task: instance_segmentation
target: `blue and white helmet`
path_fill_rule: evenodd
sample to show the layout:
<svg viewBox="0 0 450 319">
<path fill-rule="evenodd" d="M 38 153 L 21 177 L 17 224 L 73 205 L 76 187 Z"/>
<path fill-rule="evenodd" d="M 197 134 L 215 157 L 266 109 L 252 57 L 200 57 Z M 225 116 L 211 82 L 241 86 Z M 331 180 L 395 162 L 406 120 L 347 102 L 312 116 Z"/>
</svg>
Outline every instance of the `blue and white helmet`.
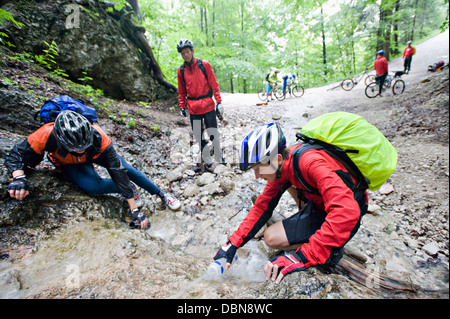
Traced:
<svg viewBox="0 0 450 319">
<path fill-rule="evenodd" d="M 274 158 L 278 151 L 286 146 L 286 139 L 279 125 L 275 122 L 266 124 L 259 127 L 250 132 L 242 141 L 240 151 L 240 170 L 245 171 L 261 163 L 267 163 Z"/>
</svg>

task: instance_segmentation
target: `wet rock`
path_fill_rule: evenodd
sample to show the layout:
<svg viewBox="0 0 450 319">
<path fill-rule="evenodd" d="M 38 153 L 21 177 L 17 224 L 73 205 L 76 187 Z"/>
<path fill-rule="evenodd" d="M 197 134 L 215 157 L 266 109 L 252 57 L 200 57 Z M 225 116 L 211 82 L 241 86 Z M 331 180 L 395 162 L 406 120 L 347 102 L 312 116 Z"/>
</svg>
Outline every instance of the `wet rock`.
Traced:
<svg viewBox="0 0 450 319">
<path fill-rule="evenodd" d="M 41 237 L 51 235 L 52 232 L 66 224 L 74 222 L 78 219 L 96 220 L 106 218 L 110 218 L 124 221 L 129 214 L 129 209 L 126 201 L 117 196 L 90 196 L 81 190 L 59 171 L 48 168 L 43 168 L 27 173 L 30 191 L 30 195 L 20 202 L 7 196 L 0 201 L 0 242 L 5 248 L 12 244 L 11 238 L 15 237 L 15 244 L 19 243 L 33 245 L 38 245 Z M 1 184 L 2 191 L 6 189 L 7 184 Z M 0 168 L 4 168 L 2 164 Z M 26 231 L 34 229 L 34 231 Z"/>
<path fill-rule="evenodd" d="M 439 245 L 435 242 L 433 241 L 423 246 L 422 249 L 424 252 L 431 256 L 436 256 L 440 249 Z"/>
<path fill-rule="evenodd" d="M 215 175 L 211 173 L 207 172 L 206 172 L 202 174 L 202 175 L 197 178 L 197 185 L 200 186 L 204 186 L 213 183 L 215 180 Z"/>
<path fill-rule="evenodd" d="M 212 182 L 207 184 L 202 187 L 201 188 L 200 190 L 202 194 L 207 195 L 219 194 L 224 192 L 222 188 L 220 186 L 219 182 L 215 181 Z"/>
<path fill-rule="evenodd" d="M 279 114 L 275 113 L 272 114 L 272 119 L 276 121 L 281 119 L 283 117 Z"/>
<path fill-rule="evenodd" d="M 385 195 L 392 193 L 394 191 L 394 187 L 390 184 L 388 183 L 386 183 L 382 185 L 379 190 L 378 190 L 380 194 Z"/>
<path fill-rule="evenodd" d="M 187 197 L 192 197 L 198 195 L 200 192 L 200 190 L 198 186 L 193 184 L 188 184 L 190 185 L 187 185 L 183 193 L 184 196 Z"/>
<path fill-rule="evenodd" d="M 171 171 L 167 174 L 167 180 L 170 182 L 172 182 L 180 180 L 183 178 L 183 168 L 184 167 L 180 166 L 175 169 Z"/>
<path fill-rule="evenodd" d="M 40 124 L 34 120 L 34 113 L 44 104 L 35 97 L 23 92 L 16 88 L 10 89 L 6 89 L 0 88 L 0 123 L 2 123 L 2 128 L 17 133 L 28 134 L 39 128 Z M 14 109 L 14 113 L 10 111 Z"/>
<path fill-rule="evenodd" d="M 381 207 L 379 205 L 375 204 L 369 204 L 368 207 L 368 213 L 370 213 L 374 215 L 377 215 L 377 211 L 381 210 Z"/>
<path fill-rule="evenodd" d="M 223 177 L 221 178 L 220 179 L 220 186 L 226 194 L 229 194 L 235 188 L 235 184 L 232 179 L 224 177 Z"/>
</svg>

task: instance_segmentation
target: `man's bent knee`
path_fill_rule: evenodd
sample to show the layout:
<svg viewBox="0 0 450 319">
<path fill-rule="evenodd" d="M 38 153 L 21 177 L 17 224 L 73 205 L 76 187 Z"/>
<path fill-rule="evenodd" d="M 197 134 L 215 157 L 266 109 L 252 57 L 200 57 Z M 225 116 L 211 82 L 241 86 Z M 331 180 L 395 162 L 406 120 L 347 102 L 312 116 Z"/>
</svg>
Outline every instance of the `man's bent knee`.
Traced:
<svg viewBox="0 0 450 319">
<path fill-rule="evenodd" d="M 289 244 L 283 227 L 282 222 L 278 222 L 268 227 L 264 233 L 264 238 L 265 244 L 269 247 L 277 249 L 282 249 L 285 247 L 289 246 Z"/>
</svg>

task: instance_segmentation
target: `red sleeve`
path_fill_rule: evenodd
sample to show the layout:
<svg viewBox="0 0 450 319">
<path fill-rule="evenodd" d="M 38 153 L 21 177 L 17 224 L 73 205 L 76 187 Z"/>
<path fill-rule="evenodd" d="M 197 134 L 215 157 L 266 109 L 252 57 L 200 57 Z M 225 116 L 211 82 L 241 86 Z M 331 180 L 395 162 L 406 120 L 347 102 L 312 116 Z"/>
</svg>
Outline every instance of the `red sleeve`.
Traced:
<svg viewBox="0 0 450 319">
<path fill-rule="evenodd" d="M 221 103 L 222 102 L 220 92 L 220 88 L 218 82 L 210 64 L 207 61 L 203 60 L 203 64 L 208 77 L 208 83 L 213 92 L 214 97 L 217 103 Z"/>
<path fill-rule="evenodd" d="M 407 50 L 407 46 L 404 50 L 402 58 L 406 58 L 405 57 Z"/>
<path fill-rule="evenodd" d="M 308 156 L 306 152 L 299 161 L 302 168 L 302 173 L 306 181 L 318 190 L 322 197 L 325 211 L 327 215 L 325 221 L 321 227 L 314 235 L 310 237 L 309 242 L 301 246 L 300 250 L 310 263 L 311 267 L 318 264 L 324 264 L 331 254 L 331 249 L 335 247 L 341 247 L 349 240 L 352 231 L 357 224 L 360 218 L 360 209 L 352 191 L 335 172 L 338 167 L 335 161 L 330 161 L 322 156 Z"/>
<path fill-rule="evenodd" d="M 241 223 L 237 230 L 230 236 L 229 240 L 237 247 L 243 246 L 249 240 L 254 237 L 257 233 L 266 223 L 270 218 L 282 195 L 292 184 L 289 182 L 280 183 L 280 181 L 276 180 L 275 181 L 268 183 L 264 189 L 263 193 L 258 196 L 253 207 L 249 211 L 245 219 Z"/>
<path fill-rule="evenodd" d="M 186 107 L 187 101 L 187 97 L 186 99 L 187 94 L 185 86 L 183 80 L 181 76 L 181 70 L 179 67 L 177 73 L 178 85 L 179 104 L 179 105 L 181 109 L 184 109 Z"/>
</svg>

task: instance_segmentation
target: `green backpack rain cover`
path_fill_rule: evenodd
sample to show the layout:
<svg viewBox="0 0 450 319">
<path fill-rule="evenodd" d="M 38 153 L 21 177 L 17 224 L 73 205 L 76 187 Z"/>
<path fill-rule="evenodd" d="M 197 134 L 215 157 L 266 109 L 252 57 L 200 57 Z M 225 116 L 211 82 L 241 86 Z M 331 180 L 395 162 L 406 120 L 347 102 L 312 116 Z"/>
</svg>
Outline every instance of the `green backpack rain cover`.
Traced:
<svg viewBox="0 0 450 319">
<path fill-rule="evenodd" d="M 381 132 L 374 126 L 361 117 L 355 114 L 344 112 L 332 112 L 320 116 L 309 121 L 301 130 L 301 134 L 309 138 L 319 140 L 338 147 L 346 152 L 348 156 L 367 180 L 368 188 L 373 191 L 379 189 L 391 175 L 396 168 L 397 162 L 397 151 Z"/>
</svg>

